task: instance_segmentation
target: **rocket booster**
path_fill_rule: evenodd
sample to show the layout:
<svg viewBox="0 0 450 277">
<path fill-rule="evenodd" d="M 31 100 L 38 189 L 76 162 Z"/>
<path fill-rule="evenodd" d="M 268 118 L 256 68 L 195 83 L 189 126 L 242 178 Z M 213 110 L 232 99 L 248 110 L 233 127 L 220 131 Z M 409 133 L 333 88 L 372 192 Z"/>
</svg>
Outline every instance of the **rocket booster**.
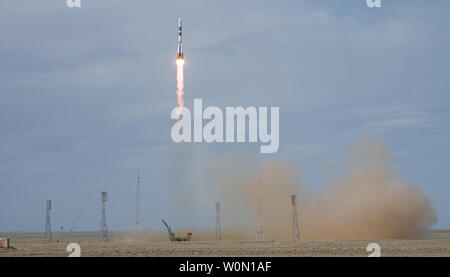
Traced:
<svg viewBox="0 0 450 277">
<path fill-rule="evenodd" d="M 183 59 L 182 39 L 182 20 L 183 19 L 179 18 L 178 31 L 178 55 L 177 59 Z"/>
</svg>

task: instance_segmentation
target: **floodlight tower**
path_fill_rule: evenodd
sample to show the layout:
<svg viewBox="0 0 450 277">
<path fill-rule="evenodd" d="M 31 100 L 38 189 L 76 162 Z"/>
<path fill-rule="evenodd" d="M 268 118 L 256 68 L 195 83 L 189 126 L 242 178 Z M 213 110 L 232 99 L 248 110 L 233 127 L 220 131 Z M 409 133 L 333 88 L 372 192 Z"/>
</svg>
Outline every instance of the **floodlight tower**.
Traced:
<svg viewBox="0 0 450 277">
<path fill-rule="evenodd" d="M 136 235 L 141 232 L 142 229 L 141 224 L 141 214 L 140 195 L 140 170 L 138 170 L 138 173 L 136 187 L 136 206 L 135 225 L 135 233 Z"/>
<path fill-rule="evenodd" d="M 256 240 L 260 241 L 264 240 L 263 218 L 263 212 L 262 193 L 262 185 L 261 178 L 259 178 L 258 181 L 258 193 L 257 220 L 257 229 Z"/>
<path fill-rule="evenodd" d="M 220 202 L 216 202 L 215 204 L 216 212 L 216 218 L 215 235 L 215 239 L 220 241 L 221 239 L 222 241 L 222 235 L 220 221 Z"/>
<path fill-rule="evenodd" d="M 101 192 L 101 211 L 100 230 L 100 239 L 102 242 L 106 242 L 109 240 L 108 233 L 106 217 L 105 204 L 105 203 L 107 200 L 107 192 Z"/>
<path fill-rule="evenodd" d="M 46 215 L 45 232 L 45 242 L 51 242 L 52 240 L 51 224 L 50 219 L 51 201 L 52 200 L 47 200 L 46 203 Z"/>
<path fill-rule="evenodd" d="M 293 212 L 292 224 L 291 229 L 291 239 L 294 241 L 296 241 L 300 239 L 299 228 L 298 224 L 297 209 L 297 197 L 294 193 L 294 195 L 291 195 L 291 201 Z"/>
</svg>

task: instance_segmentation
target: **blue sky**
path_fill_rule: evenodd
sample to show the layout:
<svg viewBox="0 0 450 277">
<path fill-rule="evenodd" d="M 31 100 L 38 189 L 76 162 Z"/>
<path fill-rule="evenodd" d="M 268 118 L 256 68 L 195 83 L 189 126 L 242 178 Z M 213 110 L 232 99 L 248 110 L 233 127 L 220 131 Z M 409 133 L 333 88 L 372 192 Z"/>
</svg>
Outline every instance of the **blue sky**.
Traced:
<svg viewBox="0 0 450 277">
<path fill-rule="evenodd" d="M 376 134 L 390 147 L 397 172 L 404 181 L 419 186 L 434 203 L 439 220 L 435 228 L 450 228 L 450 205 L 447 199 L 450 194 L 450 94 L 449 90 L 450 2 L 443 0 L 430 1 L 382 0 L 382 9 L 369 9 L 363 0 L 339 1 L 141 1 L 82 0 L 82 9 L 68 9 L 63 0 L 4 0 L 0 5 L 0 231 L 40 231 L 44 229 L 45 200 L 53 199 L 53 225 L 70 227 L 81 211 L 83 215 L 77 228 L 83 230 L 96 230 L 98 225 L 100 191 L 109 191 L 108 213 L 110 229 L 123 230 L 133 228 L 136 168 L 141 168 L 143 221 L 145 228 L 160 229 L 160 216 L 169 216 L 175 206 L 170 187 L 175 177 L 194 183 L 203 182 L 202 166 L 181 170 L 186 162 L 204 161 L 204 157 L 217 157 L 228 152 L 246 152 L 260 160 L 258 145 L 192 145 L 174 146 L 170 138 L 170 111 L 176 105 L 175 68 L 178 16 L 184 17 L 185 93 L 187 106 L 192 105 L 193 99 L 201 97 L 205 106 L 280 106 L 280 152 L 268 158 L 292 160 L 297 164 L 304 181 L 319 191 L 325 186 L 324 171 L 336 166 L 362 133 Z M 207 227 L 212 210 L 203 215 L 200 211 L 193 216 L 198 226 Z"/>
</svg>

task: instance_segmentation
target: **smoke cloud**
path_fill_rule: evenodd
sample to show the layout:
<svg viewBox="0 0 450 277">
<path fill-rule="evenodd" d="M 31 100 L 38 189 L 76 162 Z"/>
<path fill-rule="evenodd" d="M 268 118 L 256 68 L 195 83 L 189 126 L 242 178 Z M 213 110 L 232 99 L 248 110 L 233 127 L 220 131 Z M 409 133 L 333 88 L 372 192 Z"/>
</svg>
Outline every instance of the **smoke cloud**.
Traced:
<svg viewBox="0 0 450 277">
<path fill-rule="evenodd" d="M 399 179 L 393 169 L 389 166 L 390 156 L 387 148 L 382 141 L 374 137 L 364 136 L 356 144 L 351 151 L 350 162 L 351 168 L 345 177 L 330 184 L 323 194 L 310 197 L 301 205 L 301 213 L 300 223 L 302 227 L 302 238 L 307 239 L 403 239 L 422 238 L 427 235 L 430 226 L 437 222 L 435 212 L 430 201 L 417 186 L 408 184 Z"/>
<path fill-rule="evenodd" d="M 301 239 L 319 239 L 323 240 L 342 239 L 409 239 L 426 237 L 429 229 L 437 220 L 432 204 L 417 186 L 406 183 L 398 178 L 395 171 L 390 165 L 391 158 L 387 146 L 380 140 L 371 136 L 362 136 L 353 147 L 344 162 L 348 165 L 348 170 L 329 180 L 325 191 L 313 193 L 303 182 L 296 163 L 291 161 L 267 161 L 259 164 L 256 156 L 243 154 L 225 154 L 216 159 L 203 152 L 187 164 L 185 170 L 187 183 L 185 189 L 177 188 L 181 205 L 176 205 L 176 214 L 172 212 L 172 217 L 181 228 L 195 230 L 195 226 L 206 224 L 214 228 L 214 201 L 221 201 L 221 220 L 224 239 L 256 239 L 256 222 L 258 179 L 262 180 L 263 190 L 264 230 L 266 240 L 289 240 L 291 235 L 292 208 L 290 204 L 290 194 L 297 194 L 300 235 Z M 192 239 L 196 240 L 195 233 Z"/>
<path fill-rule="evenodd" d="M 401 239 L 424 238 L 427 234 L 429 229 L 437 220 L 432 204 L 418 187 L 404 182 L 397 177 L 396 173 L 390 166 L 390 154 L 385 144 L 377 138 L 367 135 L 360 138 L 351 150 L 348 160 L 350 167 L 347 173 L 342 177 L 331 180 L 324 192 L 311 194 L 301 181 L 301 177 L 294 162 L 273 161 L 265 162 L 259 167 L 251 157 L 240 155 L 230 155 L 210 164 L 208 171 L 216 182 L 215 198 L 223 203 L 223 224 L 227 230 L 245 230 L 249 232 L 256 230 L 257 187 L 259 177 L 263 184 L 264 229 L 266 239 L 281 240 L 290 239 L 292 212 L 290 204 L 290 195 L 296 193 L 300 199 L 298 210 L 301 239 Z"/>
</svg>

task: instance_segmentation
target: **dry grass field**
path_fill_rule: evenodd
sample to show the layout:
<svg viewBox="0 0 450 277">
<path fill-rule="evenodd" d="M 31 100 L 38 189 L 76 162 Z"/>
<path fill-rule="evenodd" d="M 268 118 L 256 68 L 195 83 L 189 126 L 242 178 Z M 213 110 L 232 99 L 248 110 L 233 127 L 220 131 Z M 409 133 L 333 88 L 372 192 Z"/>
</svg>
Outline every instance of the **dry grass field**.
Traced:
<svg viewBox="0 0 450 277">
<path fill-rule="evenodd" d="M 450 256 L 450 230 L 432 231 L 429 239 L 421 240 L 382 240 L 364 241 L 360 240 L 324 241 L 300 241 L 296 242 L 286 241 L 269 241 L 259 242 L 248 240 L 225 240 L 219 242 L 207 239 L 188 242 L 168 242 L 165 233 L 146 233 L 138 238 L 134 238 L 132 234 L 117 232 L 110 234 L 111 242 L 103 243 L 97 242 L 97 234 L 90 232 L 81 232 L 65 235 L 64 242 L 43 243 L 43 233 L 0 233 L 0 237 L 10 237 L 12 249 L 0 248 L 0 256 L 57 256 L 63 257 L 69 254 L 64 250 L 69 242 L 78 242 L 81 247 L 81 257 L 105 256 L 109 257 L 118 256 L 126 257 L 139 256 L 241 256 L 367 256 L 366 248 L 369 242 L 377 242 L 381 247 L 381 256 Z M 54 241 L 61 239 L 59 234 L 54 234 Z M 208 237 L 199 235 L 196 239 Z"/>
</svg>

